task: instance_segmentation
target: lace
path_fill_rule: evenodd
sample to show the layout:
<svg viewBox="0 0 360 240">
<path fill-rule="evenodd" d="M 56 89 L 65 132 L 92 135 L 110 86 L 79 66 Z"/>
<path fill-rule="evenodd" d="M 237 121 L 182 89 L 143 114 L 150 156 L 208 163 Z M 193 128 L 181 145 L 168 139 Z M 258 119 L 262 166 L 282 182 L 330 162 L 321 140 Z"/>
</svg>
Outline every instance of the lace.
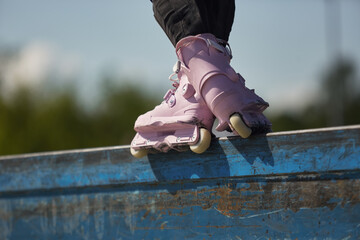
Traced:
<svg viewBox="0 0 360 240">
<path fill-rule="evenodd" d="M 174 95 L 176 91 L 180 84 L 180 79 L 179 81 L 178 74 L 180 70 L 181 64 L 181 62 L 179 61 L 177 61 L 174 66 L 173 68 L 173 72 L 169 77 L 169 79 L 172 83 L 173 89 L 169 89 L 165 95 L 163 99 L 167 102 L 168 102 L 172 95 Z"/>
<path fill-rule="evenodd" d="M 181 66 L 181 62 L 179 61 L 177 61 L 173 67 L 173 73 L 169 76 L 169 80 L 172 81 L 172 86 L 176 89 L 177 89 L 180 83 L 179 84 L 178 74 L 180 70 Z"/>
</svg>

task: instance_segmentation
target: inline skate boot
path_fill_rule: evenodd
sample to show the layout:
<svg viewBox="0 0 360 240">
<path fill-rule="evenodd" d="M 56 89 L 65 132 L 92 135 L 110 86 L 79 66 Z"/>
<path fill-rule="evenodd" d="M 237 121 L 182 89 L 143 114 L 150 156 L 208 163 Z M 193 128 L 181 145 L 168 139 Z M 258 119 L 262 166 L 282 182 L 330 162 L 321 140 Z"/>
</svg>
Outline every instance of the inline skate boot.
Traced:
<svg viewBox="0 0 360 240">
<path fill-rule="evenodd" d="M 256 94 L 254 90 L 248 89 L 245 85 L 245 80 L 240 74 L 236 73 L 230 65 L 230 61 L 232 56 L 230 47 L 227 42 L 217 39 L 213 34 L 198 34 L 200 35 L 186 37 L 180 40 L 176 46 L 176 53 L 181 64 L 179 72 L 182 76 L 186 76 L 198 95 L 198 102 L 204 102 L 219 121 L 219 123 L 215 130 L 219 131 L 230 130 L 244 138 L 256 133 L 265 133 L 271 131 L 271 122 L 263 115 L 263 111 L 270 105 Z"/>
<path fill-rule="evenodd" d="M 174 67 L 174 73 L 169 78 L 173 83 L 173 89 L 168 90 L 163 99 L 163 102 L 152 110 L 138 117 L 135 123 L 134 129 L 137 132 L 131 144 L 131 152 L 134 157 L 140 158 L 152 152 L 166 152 L 172 149 L 179 151 L 187 150 L 189 146 L 192 151 L 196 153 L 202 153 L 209 147 L 211 140 L 211 131 L 214 120 L 214 116 L 203 100 L 202 101 L 196 93 L 194 88 L 189 82 L 186 75 L 183 75 L 180 71 L 180 62 L 177 62 Z"/>
</svg>

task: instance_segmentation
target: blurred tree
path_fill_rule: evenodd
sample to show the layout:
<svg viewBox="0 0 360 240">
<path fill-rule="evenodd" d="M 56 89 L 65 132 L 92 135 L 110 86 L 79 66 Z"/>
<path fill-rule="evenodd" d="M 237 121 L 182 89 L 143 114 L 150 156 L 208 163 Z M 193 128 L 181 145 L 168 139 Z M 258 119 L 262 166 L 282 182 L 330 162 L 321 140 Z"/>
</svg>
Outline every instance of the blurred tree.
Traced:
<svg viewBox="0 0 360 240">
<path fill-rule="evenodd" d="M 293 130 L 315 128 L 330 126 L 334 126 L 354 124 L 360 124 L 360 93 L 359 89 L 356 85 L 357 79 L 355 64 L 352 61 L 344 59 L 339 59 L 330 65 L 327 71 L 324 73 L 321 86 L 318 94 L 319 98 L 312 104 L 308 106 L 302 111 L 295 113 L 284 113 L 274 116 L 269 116 L 273 124 L 273 131 Z"/>
<path fill-rule="evenodd" d="M 352 114 L 349 115 L 349 111 L 355 113 L 353 106 L 359 93 L 355 85 L 356 81 L 355 68 L 353 63 L 348 60 L 340 59 L 332 64 L 329 69 L 325 74 L 323 80 L 323 85 L 322 92 L 324 96 L 324 106 L 328 111 L 328 118 L 327 126 L 342 125 L 346 123 L 351 123 L 353 120 Z"/>
<path fill-rule="evenodd" d="M 96 106 L 89 111 L 77 97 L 76 87 L 71 84 L 59 91 L 50 88 L 38 89 L 30 88 L 25 86 L 17 88 L 15 92 L 5 98 L 0 94 L 0 155 L 82 148 L 129 144 L 134 135 L 133 124 L 139 115 L 154 107 L 159 101 L 150 96 L 134 85 L 130 84 L 131 80 L 119 79 L 110 74 L 105 76 L 101 82 L 101 98 Z M 286 112 L 270 117 L 274 131 L 304 129 L 346 124 L 353 124 L 360 123 L 360 92 L 356 85 L 356 69 L 351 61 L 342 60 L 332 64 L 323 76 L 322 86 L 319 90 L 319 98 L 303 110 L 299 112 Z M 0 88 L 2 74 L 0 68 Z"/>
<path fill-rule="evenodd" d="M 0 155 L 70 149 L 78 148 L 97 147 L 111 145 L 129 144 L 135 133 L 133 129 L 134 122 L 138 115 L 145 112 L 154 106 L 155 102 L 152 98 L 140 91 L 134 85 L 128 85 L 124 87 L 115 82 L 122 82 L 118 79 L 106 79 L 103 88 L 103 98 L 98 107 L 90 111 L 86 111 L 76 97 L 76 92 L 72 86 L 67 87 L 64 91 L 53 93 L 51 99 L 45 98 L 49 94 L 43 95 L 25 88 L 19 88 L 6 102 L 0 95 Z"/>
</svg>

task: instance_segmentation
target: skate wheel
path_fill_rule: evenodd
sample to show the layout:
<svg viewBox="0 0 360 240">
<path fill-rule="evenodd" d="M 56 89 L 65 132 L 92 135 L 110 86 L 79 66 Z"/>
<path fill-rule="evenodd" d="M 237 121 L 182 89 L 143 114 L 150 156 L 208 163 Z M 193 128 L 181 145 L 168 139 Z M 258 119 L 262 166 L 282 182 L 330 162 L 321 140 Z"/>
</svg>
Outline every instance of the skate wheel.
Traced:
<svg viewBox="0 0 360 240">
<path fill-rule="evenodd" d="M 147 155 L 148 153 L 149 152 L 145 149 L 141 149 L 137 150 L 137 149 L 130 148 L 130 151 L 133 156 L 137 158 L 141 158 Z"/>
<path fill-rule="evenodd" d="M 211 141 L 211 134 L 208 130 L 204 128 L 200 128 L 200 135 L 199 140 L 195 145 L 191 145 L 190 148 L 193 152 L 200 154 L 207 150 L 209 148 Z"/>
<path fill-rule="evenodd" d="M 230 118 L 230 122 L 233 128 L 242 138 L 247 138 L 251 135 L 252 131 L 244 122 L 241 117 L 240 114 L 236 113 L 237 114 L 233 114 Z"/>
</svg>

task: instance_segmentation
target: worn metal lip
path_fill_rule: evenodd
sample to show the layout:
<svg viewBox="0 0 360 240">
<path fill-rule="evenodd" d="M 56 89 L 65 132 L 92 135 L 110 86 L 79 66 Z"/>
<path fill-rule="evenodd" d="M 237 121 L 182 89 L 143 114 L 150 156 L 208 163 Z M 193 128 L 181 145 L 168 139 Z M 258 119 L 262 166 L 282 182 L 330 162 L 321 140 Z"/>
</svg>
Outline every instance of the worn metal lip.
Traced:
<svg viewBox="0 0 360 240">
<path fill-rule="evenodd" d="M 44 156 L 50 156 L 67 154 L 80 153 L 96 152 L 103 151 L 115 150 L 128 149 L 130 148 L 130 145 L 122 145 L 120 146 L 97 147 L 95 148 L 75 149 L 67 150 L 51 151 L 35 153 L 28 153 L 22 154 L 8 155 L 0 156 L 0 160 L 7 160 L 19 158 L 39 157 Z"/>
<path fill-rule="evenodd" d="M 330 127 L 320 128 L 308 129 L 300 130 L 284 131 L 268 133 L 264 135 L 258 135 L 261 136 L 271 137 L 274 136 L 293 135 L 300 134 L 315 133 L 326 132 L 352 130 L 360 130 L 360 124 L 355 125 L 342 126 Z M 226 136 L 224 137 L 220 137 L 219 140 L 226 140 L 234 138 L 238 138 L 238 136 Z"/>
<path fill-rule="evenodd" d="M 360 124 L 356 125 L 341 126 L 331 127 L 322 128 L 306 129 L 302 130 L 286 131 L 271 133 L 269 133 L 265 136 L 276 136 L 281 135 L 300 134 L 307 133 L 322 132 L 326 132 L 344 130 L 351 130 L 360 129 Z"/>
<path fill-rule="evenodd" d="M 103 151 L 128 149 L 132 146 L 128 145 L 122 145 L 120 146 L 116 146 L 98 147 L 94 148 L 76 149 L 69 150 L 51 151 L 36 153 L 28 153 L 22 154 L 8 155 L 0 156 L 0 160 L 7 160 L 19 158 L 28 158 L 33 157 L 50 156 L 67 154 L 80 153 L 85 153 Z M 267 134 L 262 136 L 270 137 L 275 136 L 280 136 L 300 134 L 327 132 L 349 130 L 360 130 L 360 124 L 355 125 L 341 126 L 333 127 L 319 128 L 299 130 L 289 131 L 283 131 L 271 133 L 267 133 Z M 239 138 L 238 136 L 227 136 L 218 138 L 218 140 L 223 141 L 230 139 Z"/>
</svg>

